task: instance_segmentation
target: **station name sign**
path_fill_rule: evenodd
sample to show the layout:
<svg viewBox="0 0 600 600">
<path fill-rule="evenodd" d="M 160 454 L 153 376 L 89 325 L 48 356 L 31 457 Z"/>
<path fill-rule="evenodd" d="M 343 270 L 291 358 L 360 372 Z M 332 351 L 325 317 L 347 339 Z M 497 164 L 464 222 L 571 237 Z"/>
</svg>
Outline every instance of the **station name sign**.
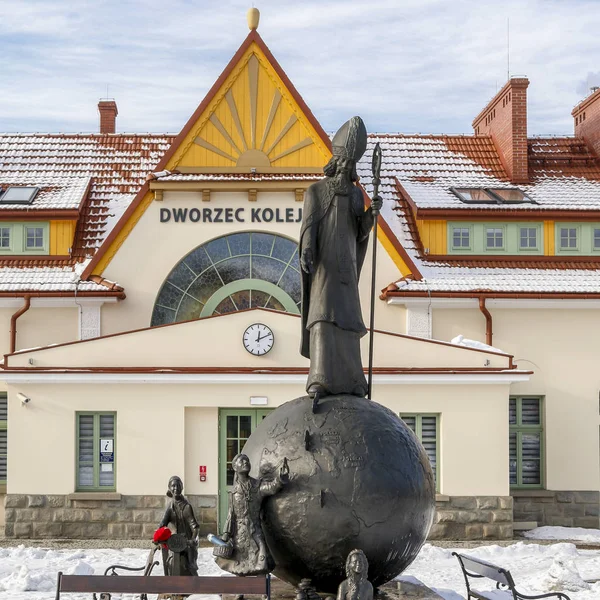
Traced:
<svg viewBox="0 0 600 600">
<path fill-rule="evenodd" d="M 255 223 L 298 223 L 302 221 L 302 208 L 255 208 L 248 209 L 240 208 L 160 208 L 160 223 L 183 223 L 187 222 L 198 223 L 244 223 L 248 222 Z"/>
</svg>

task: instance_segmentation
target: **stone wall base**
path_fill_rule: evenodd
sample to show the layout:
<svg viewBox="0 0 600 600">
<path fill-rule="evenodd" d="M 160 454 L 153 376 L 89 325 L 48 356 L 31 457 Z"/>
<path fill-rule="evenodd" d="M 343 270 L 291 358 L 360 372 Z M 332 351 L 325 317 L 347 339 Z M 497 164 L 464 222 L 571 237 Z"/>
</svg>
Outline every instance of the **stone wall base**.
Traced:
<svg viewBox="0 0 600 600">
<path fill-rule="evenodd" d="M 153 534 L 162 518 L 169 499 L 165 496 L 147 496 L 111 494 L 99 494 L 95 497 L 91 494 L 52 495 L 28 495 L 8 494 L 5 499 L 5 536 L 12 538 L 42 538 L 151 539 Z M 193 507 L 197 519 L 200 525 L 200 535 L 204 536 L 208 533 L 217 533 L 217 495 L 203 496 L 185 495 Z"/>
<path fill-rule="evenodd" d="M 511 539 L 513 535 L 513 497 L 495 496 L 438 496 L 436 502 L 436 513 L 433 525 L 428 538 L 434 540 L 448 539 L 452 540 Z"/>
<path fill-rule="evenodd" d="M 165 496 L 149 496 L 108 494 L 66 495 L 29 495 L 7 494 L 5 498 L 5 536 L 12 538 L 68 538 L 147 539 L 151 537 L 162 517 L 168 500 Z M 513 497 L 493 496 L 438 496 L 434 524 L 429 536 L 431 540 L 448 539 L 464 540 L 491 539 L 511 539 L 513 535 L 513 521 L 535 521 L 540 525 L 600 528 L 600 491 L 564 491 L 526 490 L 513 492 Z M 217 495 L 201 496 L 187 496 L 194 508 L 201 535 L 217 532 Z"/>
<path fill-rule="evenodd" d="M 600 528 L 600 491 L 562 491 L 540 490 L 521 490 L 513 492 L 514 504 L 514 522 L 529 521 L 536 521 L 539 526 L 557 526 L 595 528 Z"/>
</svg>

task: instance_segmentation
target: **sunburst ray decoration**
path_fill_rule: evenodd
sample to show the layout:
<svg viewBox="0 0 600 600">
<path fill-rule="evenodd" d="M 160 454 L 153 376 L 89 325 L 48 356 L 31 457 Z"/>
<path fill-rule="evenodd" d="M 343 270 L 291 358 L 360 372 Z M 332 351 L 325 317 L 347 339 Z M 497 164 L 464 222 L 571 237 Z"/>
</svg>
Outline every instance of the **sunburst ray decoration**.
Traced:
<svg viewBox="0 0 600 600">
<path fill-rule="evenodd" d="M 294 111 L 293 104 L 281 92 L 267 68 L 259 59 L 256 54 L 252 53 L 237 79 L 232 84 L 194 141 L 196 145 L 226 160 L 225 163 L 215 157 L 206 156 L 210 163 L 214 162 L 216 166 L 249 168 L 262 167 L 286 168 L 292 166 L 296 168 L 303 166 L 318 167 L 323 165 L 323 154 L 316 145 L 310 131 Z M 302 150 L 312 146 L 308 152 L 297 154 Z"/>
</svg>

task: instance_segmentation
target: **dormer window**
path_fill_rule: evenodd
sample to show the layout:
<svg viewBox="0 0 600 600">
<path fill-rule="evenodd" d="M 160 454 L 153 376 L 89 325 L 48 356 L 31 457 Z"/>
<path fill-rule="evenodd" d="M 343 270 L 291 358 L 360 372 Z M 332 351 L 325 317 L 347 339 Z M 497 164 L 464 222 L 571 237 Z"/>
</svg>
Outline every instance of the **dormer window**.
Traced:
<svg viewBox="0 0 600 600">
<path fill-rule="evenodd" d="M 16 187 L 18 186 L 9 186 L 6 190 L 0 197 L 0 203 L 21 204 L 31 204 L 31 203 L 41 188 L 37 187 L 29 186 Z"/>
<path fill-rule="evenodd" d="M 536 203 L 518 188 L 455 188 L 453 187 L 449 189 L 463 202 L 469 204 L 495 204 Z"/>
</svg>

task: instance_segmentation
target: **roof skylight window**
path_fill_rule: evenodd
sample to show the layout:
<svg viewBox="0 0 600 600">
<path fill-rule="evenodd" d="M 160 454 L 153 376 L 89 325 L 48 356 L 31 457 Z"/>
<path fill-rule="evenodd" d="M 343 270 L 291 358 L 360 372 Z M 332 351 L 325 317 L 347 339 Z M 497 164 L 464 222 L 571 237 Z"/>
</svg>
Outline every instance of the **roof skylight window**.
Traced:
<svg viewBox="0 0 600 600">
<path fill-rule="evenodd" d="M 533 202 L 530 198 L 523 193 L 520 189 L 516 188 L 492 188 L 487 190 L 499 198 L 503 202 L 508 203 L 512 203 Z"/>
<path fill-rule="evenodd" d="M 451 190 L 462 202 L 469 204 L 506 204 L 527 203 L 538 204 L 518 188 L 456 188 L 452 187 Z"/>
<path fill-rule="evenodd" d="M 26 186 L 20 187 L 12 186 L 7 188 L 5 192 L 0 197 L 0 202 L 5 203 L 15 203 L 30 204 L 38 192 L 40 188 L 31 186 Z"/>
<path fill-rule="evenodd" d="M 490 194 L 487 190 L 480 188 L 450 188 L 458 197 L 462 201 L 468 203 L 497 203 L 498 201 L 496 197 Z"/>
</svg>

